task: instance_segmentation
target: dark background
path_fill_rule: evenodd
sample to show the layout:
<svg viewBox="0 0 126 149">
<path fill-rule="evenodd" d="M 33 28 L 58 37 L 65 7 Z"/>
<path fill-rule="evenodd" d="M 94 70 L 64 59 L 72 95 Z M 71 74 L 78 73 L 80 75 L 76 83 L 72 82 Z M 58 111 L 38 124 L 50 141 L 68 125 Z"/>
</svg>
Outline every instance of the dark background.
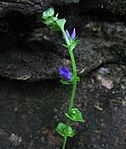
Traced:
<svg viewBox="0 0 126 149">
<path fill-rule="evenodd" d="M 66 149 L 126 149 L 126 19 L 126 4 L 125 0 L 38 0 L 0 0 L 0 85 L 0 149 L 60 149 L 63 141 L 61 137 L 55 132 L 55 127 L 59 121 L 65 122 L 65 118 L 64 114 L 67 110 L 68 104 L 68 100 L 71 94 L 71 87 L 63 85 L 59 82 L 60 78 L 58 71 L 58 67 L 65 65 L 71 70 L 71 64 L 68 51 L 60 45 L 64 42 L 61 33 L 51 31 L 42 23 L 41 16 L 43 11 L 50 7 L 54 7 L 60 18 L 66 18 L 67 20 L 66 28 L 71 32 L 75 27 L 81 44 L 74 50 L 78 74 L 82 81 L 78 83 L 74 105 L 79 108 L 85 118 L 86 122 L 83 124 L 73 123 L 72 125 L 76 131 L 76 135 L 73 139 L 69 139 L 67 143 Z"/>
</svg>

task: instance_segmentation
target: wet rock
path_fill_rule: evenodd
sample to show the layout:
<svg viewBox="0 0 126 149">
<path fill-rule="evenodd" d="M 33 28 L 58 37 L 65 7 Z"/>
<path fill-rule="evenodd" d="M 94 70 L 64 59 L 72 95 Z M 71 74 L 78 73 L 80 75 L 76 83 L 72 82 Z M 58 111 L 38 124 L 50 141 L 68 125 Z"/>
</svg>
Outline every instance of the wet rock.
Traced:
<svg viewBox="0 0 126 149">
<path fill-rule="evenodd" d="M 28 81 L 35 81 L 47 79 L 59 78 L 58 70 L 58 66 L 65 65 L 68 67 L 71 65 L 68 50 L 63 47 L 62 44 L 64 42 L 61 34 L 51 31 L 46 27 L 42 26 L 41 22 L 36 28 L 35 23 L 31 25 L 32 21 L 37 21 L 35 22 L 41 21 L 34 18 L 29 20 L 27 16 L 25 20 L 21 15 L 19 19 L 17 14 L 14 18 L 18 20 L 14 25 L 14 20 L 7 21 L 8 25 L 8 30 L 5 32 L 1 31 L 4 36 L 1 35 L 0 40 L 1 44 L 0 51 L 1 52 L 0 57 L 0 75 L 12 79 Z M 126 28 L 123 22 L 117 22 L 111 23 L 103 21 L 101 22 L 89 19 L 82 17 L 77 19 L 78 26 L 77 31 L 79 37 L 77 38 L 80 40 L 80 44 L 74 51 L 75 56 L 77 64 L 78 73 L 81 75 L 85 75 L 94 69 L 95 69 L 101 65 L 106 63 L 110 63 L 125 64 L 126 48 L 125 42 L 126 38 Z M 23 20 L 27 22 L 23 24 L 17 22 L 23 21 Z M 81 18 L 81 20 L 83 23 L 79 22 Z"/>
<path fill-rule="evenodd" d="M 75 27 L 76 27 L 80 44 L 74 51 L 77 64 L 77 70 L 81 80 L 77 87 L 77 91 L 74 105 L 80 109 L 86 121 L 86 122 L 78 127 L 78 124 L 73 125 L 76 131 L 76 136 L 71 141 L 69 138 L 66 148 L 79 149 L 125 149 L 126 143 L 126 76 L 125 78 L 126 70 L 126 33 L 125 20 L 120 20 L 119 15 L 126 13 L 125 1 L 121 0 L 63 0 L 51 0 L 47 1 L 43 0 L 15 0 L 6 2 L 1 0 L 0 5 L 0 76 L 5 77 L 0 79 L 1 86 L 0 91 L 0 147 L 3 149 L 22 149 L 26 148 L 33 149 L 59 149 L 63 141 L 54 130 L 59 121 L 64 121 L 65 119 L 64 113 L 66 112 L 68 105 L 68 100 L 71 93 L 71 87 L 62 86 L 57 79 L 59 78 L 58 70 L 59 66 L 65 65 L 71 69 L 71 63 L 68 52 L 68 51 L 60 45 L 64 42 L 61 34 L 53 32 L 48 29 L 42 23 L 40 14 L 48 7 L 54 6 L 61 16 L 67 18 L 68 22 L 66 26 L 70 31 Z M 109 17 L 110 12 L 117 14 L 119 19 L 115 18 L 111 15 Z M 103 12 L 95 16 L 92 12 L 98 13 Z M 108 10 L 106 17 L 106 10 Z"/>
<path fill-rule="evenodd" d="M 126 5 L 125 0 L 104 0 L 105 2 L 106 8 L 110 10 L 112 10 L 110 11 L 116 14 L 125 14 L 126 12 Z M 104 6 L 105 5 L 102 6 L 101 4 L 102 9 Z"/>
<path fill-rule="evenodd" d="M 17 11 L 26 14 L 33 14 L 40 13 L 46 9 L 46 8 L 54 6 L 58 6 L 73 5 L 77 5 L 77 9 L 79 6 L 79 10 L 81 10 L 81 14 L 82 13 L 93 10 L 105 9 L 110 11 L 111 12 L 115 14 L 125 14 L 126 12 L 126 4 L 124 0 L 90 0 L 91 1 L 85 0 L 47 0 L 49 1 L 45 0 L 19 0 L 7 1 L 3 1 L 1 0 L 0 3 L 0 13 L 2 13 L 4 14 L 11 11 Z"/>
<path fill-rule="evenodd" d="M 68 86 L 64 86 L 58 82 L 60 80 L 48 80 L 40 82 L 29 83 L 20 81 L 8 80 L 1 78 L 0 81 L 1 82 L 0 95 L 1 102 L 0 103 L 0 143 L 2 148 L 15 149 L 17 148 L 17 144 L 19 149 L 26 148 L 48 149 L 52 148 L 59 149 L 63 141 L 55 131 L 55 127 L 59 121 L 64 122 L 65 118 L 64 114 L 67 110 L 68 102 L 69 101 L 65 99 L 71 94 L 71 88 Z M 76 136 L 68 141 L 66 148 L 81 149 L 89 149 L 94 148 L 98 149 L 105 148 L 113 149 L 113 147 L 116 149 L 125 149 L 126 125 L 126 80 L 125 76 L 126 72 L 126 66 L 113 64 L 108 64 L 103 66 L 110 71 L 104 76 L 113 81 L 113 88 L 109 89 L 105 87 L 97 81 L 97 75 L 101 73 L 99 71 L 102 67 L 96 70 L 86 77 L 81 77 L 81 81 L 77 87 L 76 97 L 74 105 L 80 109 L 86 121 L 84 124 L 80 124 L 75 126 L 76 130 Z"/>
<path fill-rule="evenodd" d="M 21 12 L 26 14 L 31 13 L 35 13 L 40 12 L 46 8 L 47 8 L 47 4 L 49 6 L 46 1 L 42 0 L 34 0 L 36 1 L 30 0 L 15 0 L 11 1 L 7 1 L 9 2 L 5 1 L 0 1 L 0 12 L 2 13 L 6 13 L 10 11 L 16 11 Z"/>
<path fill-rule="evenodd" d="M 45 79 L 54 78 L 54 76 L 57 77 L 58 72 L 58 68 L 63 65 L 63 62 L 61 58 L 57 55 L 51 51 L 49 51 L 46 49 L 46 45 L 43 45 L 43 49 L 42 49 L 35 45 L 34 44 L 30 46 L 23 40 L 21 41 L 19 36 L 15 36 L 15 38 L 10 36 L 9 36 L 5 38 L 9 40 L 3 41 L 6 43 L 2 48 L 1 46 L 0 62 L 1 60 L 0 66 L 1 72 L 1 76 L 7 77 L 11 79 L 22 80 L 35 81 Z M 49 47 L 51 48 L 52 51 L 53 49 L 53 47 Z M 20 44 L 21 45 L 22 44 L 21 48 L 19 45 Z M 12 46 L 12 47 L 10 46 L 11 44 Z M 2 38 L 1 41 L 2 43 Z M 19 38 L 19 42 L 18 40 Z"/>
<path fill-rule="evenodd" d="M 125 14 L 126 12 L 126 5 L 125 0 L 89 0 L 91 1 L 85 0 L 81 0 L 80 5 L 80 6 L 84 8 L 83 11 L 83 12 L 87 11 L 85 9 L 89 10 L 94 9 L 94 10 L 99 9 L 103 9 L 108 10 L 113 13 L 116 14 L 120 14 L 118 15 Z"/>
<path fill-rule="evenodd" d="M 46 9 L 53 6 L 54 5 L 58 5 L 56 4 L 61 5 L 68 4 L 79 3 L 80 0 L 59 0 L 61 1 L 57 0 L 17 0 L 7 1 L 3 1 L 1 0 L 0 3 L 0 13 L 4 13 L 4 14 L 12 11 L 19 12 L 20 12 L 24 14 L 33 14 L 40 13 Z"/>
<path fill-rule="evenodd" d="M 16 146 L 20 145 L 20 144 L 22 141 L 21 137 L 19 137 L 13 133 L 12 133 L 10 137 L 9 138 L 10 141 Z"/>
<path fill-rule="evenodd" d="M 80 0 L 56 0 L 58 1 L 54 1 L 54 3 L 59 3 L 60 2 L 66 4 L 75 4 L 80 2 Z"/>
</svg>

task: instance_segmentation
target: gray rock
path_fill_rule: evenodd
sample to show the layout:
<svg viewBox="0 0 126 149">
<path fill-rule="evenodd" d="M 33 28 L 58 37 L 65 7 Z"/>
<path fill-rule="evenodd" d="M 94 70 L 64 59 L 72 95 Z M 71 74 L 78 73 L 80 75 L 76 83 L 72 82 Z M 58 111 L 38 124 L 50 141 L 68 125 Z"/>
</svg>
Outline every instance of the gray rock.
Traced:
<svg viewBox="0 0 126 149">
<path fill-rule="evenodd" d="M 40 47 L 35 46 L 34 44 L 29 46 L 27 43 L 22 43 L 24 42 L 20 43 L 25 46 L 22 47 L 24 48 L 18 47 L 19 42 L 21 42 L 21 38 L 18 42 L 18 36 L 14 37 L 9 36 L 7 37 L 6 35 L 6 42 L 5 40 L 3 41 L 7 43 L 1 48 L 0 53 L 0 68 L 1 76 L 8 77 L 11 79 L 24 80 L 28 80 L 35 81 L 43 79 L 47 79 L 56 77 L 58 73 L 58 66 L 59 68 L 62 64 L 63 66 L 63 61 L 61 61 L 60 57 L 52 52 L 51 51 L 49 52 L 45 46 L 47 45 L 43 45 L 43 47 L 41 50 Z M 9 46 L 12 45 L 12 47 Z M 50 48 L 52 48 L 51 45 Z M 9 43 L 8 41 L 9 39 Z"/>
<path fill-rule="evenodd" d="M 60 148 L 63 140 L 55 131 L 55 128 L 58 122 L 65 122 L 65 117 L 64 113 L 66 112 L 68 105 L 68 98 L 71 93 L 71 86 L 64 86 L 58 82 L 60 80 L 48 80 L 40 82 L 29 83 L 25 83 L 20 81 L 8 80 L 1 78 L 0 81 L 1 86 L 0 90 L 0 144 L 2 149 L 9 149 L 16 148 L 20 149 L 24 148 L 47 149 Z M 113 64 L 103 66 L 110 71 L 109 74 L 101 74 L 99 71 L 100 67 L 89 75 L 81 78 L 81 82 L 77 86 L 77 90 L 74 105 L 75 107 L 79 108 L 82 114 L 86 121 L 84 124 L 78 124 L 73 123 L 72 126 L 76 131 L 76 134 L 74 138 L 68 140 L 66 148 L 79 149 L 90 149 L 94 148 L 99 149 L 125 149 L 125 144 L 126 132 L 123 130 L 126 130 L 126 76 L 125 78 L 126 70 L 126 66 Z M 113 87 L 109 90 L 102 81 L 105 81 L 113 82 Z M 23 140 L 17 145 L 11 141 L 19 140 Z M 99 80 L 99 75 L 102 76 L 102 80 Z"/>
<path fill-rule="evenodd" d="M 81 13 L 89 11 L 92 11 L 93 9 L 97 10 L 98 9 L 107 9 L 116 14 L 125 14 L 126 12 L 126 5 L 125 0 L 89 0 L 91 1 L 87 0 L 18 0 L 8 1 L 3 1 L 1 0 L 0 3 L 0 13 L 6 13 L 12 11 L 17 11 L 26 14 L 34 14 L 43 12 L 43 11 L 49 7 L 52 7 L 56 5 L 58 6 L 74 4 L 75 6 L 77 3 L 77 10 L 78 8 L 80 12 L 81 10 Z M 71 7 L 70 5 L 69 7 Z"/>
<path fill-rule="evenodd" d="M 16 11 L 21 12 L 26 14 L 33 13 L 31 14 L 35 13 L 40 12 L 45 9 L 47 8 L 47 4 L 49 8 L 49 3 L 47 1 L 43 0 L 13 0 L 11 1 L 0 1 L 0 13 L 7 13 L 9 10 L 9 12 L 12 11 Z"/>
<path fill-rule="evenodd" d="M 84 7 L 83 8 L 82 12 L 85 12 L 85 9 L 89 10 L 93 9 L 97 10 L 95 9 L 104 9 L 108 10 L 113 13 L 116 14 L 120 14 L 118 15 L 123 14 L 125 14 L 126 12 L 126 4 L 125 0 L 89 0 L 91 1 L 85 0 L 81 0 L 80 5 L 80 7 Z"/>
<path fill-rule="evenodd" d="M 79 3 L 80 0 L 60 0 L 58 1 L 68 4 L 70 4 L 73 3 L 71 4 L 75 3 Z"/>
<path fill-rule="evenodd" d="M 0 13 L 5 13 L 13 11 L 20 12 L 24 14 L 33 14 L 40 13 L 48 8 L 53 6 L 54 5 L 58 5 L 56 4 L 61 5 L 75 3 L 79 3 L 79 0 L 59 0 L 61 1 L 57 0 L 59 1 L 55 0 L 20 0 L 4 1 L 0 0 Z"/>
<path fill-rule="evenodd" d="M 77 27 L 77 33 L 80 40 L 80 44 L 74 51 L 77 64 L 77 70 L 81 80 L 80 84 L 78 84 L 75 99 L 74 106 L 80 109 L 86 122 L 78 127 L 77 123 L 71 125 L 76 131 L 76 135 L 73 139 L 68 140 L 66 148 L 76 149 L 125 149 L 126 143 L 126 75 L 126 28 L 124 23 L 116 20 L 112 21 L 111 15 L 107 20 L 91 18 L 90 16 L 84 16 L 84 13 L 102 9 L 107 9 L 115 14 L 125 14 L 126 10 L 125 3 L 123 0 L 79 0 L 51 0 L 47 1 L 41 0 L 14 0 L 10 2 L 0 1 L 0 16 L 1 20 L 0 25 L 0 76 L 5 77 L 0 79 L 0 148 L 3 149 L 22 149 L 27 148 L 34 149 L 60 149 L 63 140 L 56 134 L 55 129 L 56 126 L 59 121 L 65 122 L 65 118 L 64 114 L 67 110 L 68 104 L 68 99 L 71 94 L 71 87 L 59 85 L 59 77 L 58 70 L 59 66 L 66 65 L 71 71 L 71 63 L 68 52 L 68 51 L 60 45 L 64 42 L 61 34 L 53 32 L 48 29 L 41 22 L 41 17 L 38 15 L 48 7 L 54 6 L 58 9 L 62 16 L 70 18 L 66 27 L 71 30 L 73 27 Z"/>
<path fill-rule="evenodd" d="M 25 38 L 25 31 L 23 34 L 21 29 L 21 33 L 12 33 L 12 30 L 10 30 L 2 36 L 0 38 L 1 45 L 0 52 L 0 75 L 8 78 L 13 79 L 28 81 L 37 81 L 47 79 L 59 78 L 58 70 L 59 66 L 66 65 L 70 70 L 71 63 L 69 57 L 68 50 L 62 47 L 61 45 L 63 42 L 62 35 L 51 31 L 45 27 L 35 29 Z M 80 33 L 79 35 L 80 44 L 74 51 L 75 56 L 77 64 L 77 70 L 80 75 L 86 75 L 91 71 L 106 63 L 124 64 L 125 66 L 126 47 L 125 43 L 126 39 L 126 28 L 124 24 L 120 22 L 110 23 L 102 21 L 103 22 L 96 21 L 86 20 L 86 18 L 81 18 L 83 23 L 78 22 L 78 24 L 82 24 L 78 27 Z M 18 26 L 18 24 L 15 25 Z"/>
<path fill-rule="evenodd" d="M 103 5 L 100 6 L 102 7 L 103 9 L 105 5 L 105 8 L 110 9 L 108 10 L 112 10 L 110 11 L 116 14 L 125 14 L 126 12 L 126 4 L 125 0 L 102 0 L 105 1 Z"/>
</svg>

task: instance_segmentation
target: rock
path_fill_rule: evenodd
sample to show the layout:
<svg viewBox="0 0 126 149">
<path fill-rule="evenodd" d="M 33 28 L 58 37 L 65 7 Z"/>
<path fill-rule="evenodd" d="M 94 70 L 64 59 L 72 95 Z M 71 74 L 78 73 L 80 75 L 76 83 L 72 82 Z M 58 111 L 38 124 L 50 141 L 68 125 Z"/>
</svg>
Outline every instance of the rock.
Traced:
<svg viewBox="0 0 126 149">
<path fill-rule="evenodd" d="M 47 79 L 59 78 L 58 70 L 59 66 L 65 65 L 70 68 L 71 63 L 69 57 L 68 50 L 64 48 L 64 47 L 60 45 L 64 42 L 61 34 L 49 30 L 48 28 L 43 26 L 39 17 L 38 21 L 35 17 L 23 16 L 18 14 L 16 15 L 12 14 L 13 18 L 9 15 L 6 20 L 3 20 L 3 26 L 1 29 L 2 35 L 1 33 L 0 40 L 1 44 L 0 51 L 0 75 L 7 78 L 26 81 L 37 81 Z M 75 56 L 77 64 L 78 73 L 81 75 L 86 75 L 94 69 L 96 69 L 101 65 L 106 63 L 110 63 L 125 64 L 126 48 L 125 42 L 126 38 L 126 28 L 123 22 L 116 22 L 112 23 L 103 21 L 96 21 L 91 18 L 83 17 L 78 17 L 76 23 L 78 24 L 77 29 L 78 37 L 79 35 L 80 44 L 74 51 Z M 69 19 L 71 23 L 74 20 Z"/>
<path fill-rule="evenodd" d="M 125 0 L 89 0 L 91 1 L 86 0 L 82 0 L 80 1 L 80 5 L 81 9 L 83 6 L 83 11 L 81 11 L 82 13 L 88 10 L 92 11 L 91 10 L 91 9 L 94 10 L 102 9 L 104 10 L 108 10 L 113 13 L 115 14 L 122 15 L 120 14 L 125 14 L 126 12 L 126 5 Z"/>
<path fill-rule="evenodd" d="M 116 14 L 125 14 L 126 12 L 126 5 L 125 0 L 103 0 L 105 1 L 105 5 L 107 9 L 108 9 L 112 12 Z M 104 4 L 100 6 L 102 7 L 103 8 L 104 8 Z"/>
<path fill-rule="evenodd" d="M 80 109 L 85 120 L 85 123 L 78 126 L 78 124 L 72 124 L 72 126 L 76 131 L 76 135 L 72 140 L 68 139 L 66 148 L 89 149 L 125 149 L 126 139 L 126 80 L 125 76 L 126 72 L 126 33 L 125 20 L 120 20 L 119 16 L 126 13 L 125 1 L 121 0 L 63 0 L 13 0 L 8 2 L 1 0 L 0 5 L 0 76 L 2 76 L 0 80 L 0 147 L 3 149 L 16 149 L 14 148 L 22 149 L 26 148 L 31 149 L 33 148 L 38 149 L 60 149 L 63 141 L 55 131 L 55 127 L 59 121 L 65 122 L 65 118 L 64 114 L 67 110 L 69 98 L 71 94 L 71 87 L 59 84 L 59 78 L 58 67 L 65 65 L 71 70 L 71 62 L 67 49 L 60 45 L 64 42 L 61 34 L 51 31 L 42 24 L 41 14 L 47 7 L 54 6 L 61 16 L 68 19 L 66 26 L 66 28 L 71 31 L 75 26 L 80 44 L 74 51 L 75 57 L 77 64 L 77 70 L 81 80 L 77 87 L 74 106 Z M 111 12 L 118 15 L 116 17 L 111 16 Z"/>
<path fill-rule="evenodd" d="M 46 2 L 43 0 L 34 0 L 36 1 L 32 0 L 14 0 L 9 2 L 4 1 L 0 1 L 0 13 L 7 13 L 9 11 L 16 11 L 21 12 L 26 14 L 31 13 L 35 13 L 40 12 L 46 8 L 47 8 L 47 2 Z"/>
<path fill-rule="evenodd" d="M 91 1 L 85 0 L 47 0 L 49 1 L 41 0 L 14 0 L 10 2 L 3 1 L 1 0 L 0 3 L 0 13 L 2 13 L 4 14 L 8 12 L 13 11 L 18 12 L 16 11 L 26 14 L 35 14 L 43 12 L 43 11 L 49 7 L 57 6 L 61 6 L 68 5 L 69 9 L 74 5 L 78 5 L 77 6 L 78 11 L 81 11 L 81 13 L 86 13 L 90 11 L 102 9 L 110 10 L 109 11 L 115 14 L 125 14 L 126 12 L 126 4 L 124 0 L 90 0 Z M 71 7 L 70 5 L 71 3 Z"/>
<path fill-rule="evenodd" d="M 80 0 L 54 0 L 53 4 L 54 3 L 58 4 L 57 3 L 59 4 L 60 1 L 62 4 L 75 4 L 80 2 Z M 51 1 L 50 0 L 50 2 L 51 2 Z"/>
<path fill-rule="evenodd" d="M 45 0 L 19 0 L 7 1 L 9 2 L 0 0 L 0 13 L 5 13 L 13 11 L 18 12 L 20 12 L 24 14 L 33 14 L 40 13 L 46 9 L 53 6 L 54 5 L 58 5 L 56 4 L 61 5 L 75 3 L 79 3 L 80 0 L 59 0 L 61 1 L 57 0 L 59 1 L 55 0 L 47 0 L 49 1 Z"/>
<path fill-rule="evenodd" d="M 33 45 L 26 44 L 22 37 L 17 36 L 13 37 L 15 36 L 8 35 L 3 37 L 7 39 L 3 41 L 1 37 L 1 42 L 5 42 L 5 44 L 2 48 L 1 46 L 0 62 L 1 76 L 8 77 L 11 79 L 35 81 L 44 79 L 55 78 L 52 76 L 55 76 L 56 77 L 58 73 L 58 68 L 63 65 L 63 61 L 62 60 L 59 56 L 55 54 L 51 51 L 49 52 L 46 47 L 46 45 L 43 45 L 43 49 L 40 48 L 33 44 Z M 19 47 L 19 44 L 23 46 Z M 50 48 L 52 49 L 51 45 Z M 11 44 L 12 46 L 12 47 L 10 46 Z M 21 41 L 22 39 L 22 43 Z"/>
<path fill-rule="evenodd" d="M 77 60 L 78 68 L 79 71 L 84 70 L 83 74 L 91 71 L 92 70 L 97 68 L 97 67 L 106 63 L 125 63 L 124 57 L 126 56 L 126 47 L 124 43 L 125 43 L 126 29 L 124 24 L 122 23 L 117 22 L 113 23 L 102 22 L 92 21 L 93 22 L 84 23 L 86 24 L 80 26 L 82 27 L 80 30 L 81 34 L 79 35 L 81 44 L 75 50 L 75 56 Z"/>
<path fill-rule="evenodd" d="M 71 86 L 65 86 L 59 83 L 59 80 L 47 80 L 39 82 L 30 83 L 18 81 L 11 80 L 0 78 L 1 87 L 0 90 L 0 100 L 1 98 L 0 107 L 0 142 L 1 148 L 10 148 L 8 149 L 16 148 L 23 149 L 21 148 L 50 149 L 60 149 L 63 139 L 55 132 L 55 128 L 58 122 L 64 122 L 65 118 L 64 113 L 66 112 L 68 105 L 68 99 L 71 94 Z M 74 138 L 68 140 L 66 148 L 85 149 L 95 148 L 99 149 L 103 148 L 108 149 L 125 149 L 126 127 L 126 76 L 125 78 L 126 70 L 126 66 L 113 64 L 105 64 L 103 67 L 109 70 L 109 74 L 104 74 L 104 76 L 113 81 L 113 88 L 109 89 L 102 85 L 102 83 L 97 80 L 97 76 L 102 73 L 98 72 L 102 67 L 100 67 L 89 75 L 81 78 L 81 82 L 77 86 L 76 96 L 75 99 L 74 106 L 80 109 L 84 118 L 86 120 L 84 124 L 72 125 L 76 131 L 76 134 Z"/>
</svg>

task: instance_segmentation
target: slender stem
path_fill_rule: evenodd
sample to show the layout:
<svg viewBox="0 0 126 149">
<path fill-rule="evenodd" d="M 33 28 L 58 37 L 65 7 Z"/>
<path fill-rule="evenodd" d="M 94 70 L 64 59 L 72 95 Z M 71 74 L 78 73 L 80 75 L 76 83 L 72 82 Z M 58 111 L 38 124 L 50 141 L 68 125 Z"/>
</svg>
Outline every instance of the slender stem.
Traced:
<svg viewBox="0 0 126 149">
<path fill-rule="evenodd" d="M 70 112 L 73 106 L 73 103 L 75 94 L 76 88 L 76 84 L 73 84 L 72 90 L 72 94 L 70 99 L 70 103 L 69 105 L 68 114 Z"/>
<path fill-rule="evenodd" d="M 77 78 L 77 77 L 76 64 L 74 56 L 72 49 L 69 49 L 69 52 L 72 64 L 73 72 L 76 78 Z"/>
<path fill-rule="evenodd" d="M 62 31 L 63 33 L 63 35 L 68 47 L 71 60 L 72 64 L 72 68 L 74 77 L 75 77 L 75 81 L 72 87 L 72 93 L 70 98 L 70 102 L 68 110 L 68 112 L 70 112 L 73 106 L 74 99 L 76 90 L 77 82 L 77 75 L 76 64 L 73 52 L 71 48 L 69 48 L 70 42 L 68 39 L 66 34 L 64 30 Z M 64 139 L 64 143 L 63 144 L 62 149 L 65 149 L 66 144 L 67 140 L 67 135 Z M 67 128 L 69 123 L 70 122 L 68 118 L 67 120 L 66 124 L 67 122 Z"/>
<path fill-rule="evenodd" d="M 67 140 L 67 136 L 66 138 L 65 136 L 63 144 L 62 149 L 65 149 L 66 144 Z"/>
<path fill-rule="evenodd" d="M 75 82 L 72 87 L 72 92 L 71 96 L 70 101 L 68 112 L 70 112 L 73 106 L 73 103 L 75 95 L 77 83 L 77 75 L 76 66 L 75 59 L 73 53 L 71 49 L 69 49 L 69 52 L 72 63 L 72 67 L 74 76 L 76 81 Z"/>
</svg>

